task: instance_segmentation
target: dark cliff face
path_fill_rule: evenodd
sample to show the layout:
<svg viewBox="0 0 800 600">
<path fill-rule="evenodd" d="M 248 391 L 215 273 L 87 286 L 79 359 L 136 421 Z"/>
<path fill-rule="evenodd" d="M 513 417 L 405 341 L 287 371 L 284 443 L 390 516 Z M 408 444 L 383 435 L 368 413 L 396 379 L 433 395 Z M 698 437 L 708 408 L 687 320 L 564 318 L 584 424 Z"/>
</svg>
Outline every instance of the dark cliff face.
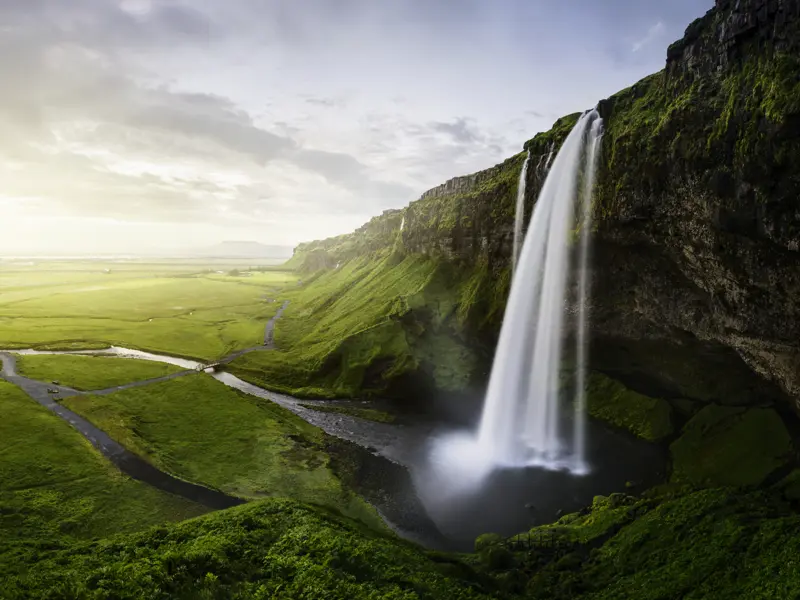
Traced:
<svg viewBox="0 0 800 600">
<path fill-rule="evenodd" d="M 800 402 L 800 0 L 718 0 L 715 8 L 689 26 L 683 39 L 670 46 L 666 69 L 599 103 L 606 129 L 596 191 L 592 318 L 594 367 L 616 374 L 633 385 L 670 395 L 737 404 L 790 398 Z M 378 217 L 356 233 L 300 247 L 294 261 L 307 269 L 333 265 L 359 254 L 426 255 L 467 273 L 480 269 L 506 293 L 511 250 L 517 183 L 525 152 L 492 169 L 445 183 L 402 211 Z M 550 161 L 579 116 L 570 115 L 524 145 L 530 154 L 525 217 L 530 215 Z M 458 329 L 462 339 L 481 339 L 489 346 L 500 327 L 499 311 L 486 320 L 474 309 Z"/>
<path fill-rule="evenodd" d="M 604 144 L 605 159 L 599 177 L 595 272 L 595 332 L 611 346 L 627 350 L 610 368 L 626 369 L 625 361 L 641 365 L 640 372 L 677 392 L 683 390 L 723 402 L 737 402 L 743 396 L 766 398 L 785 395 L 800 401 L 800 89 L 800 1 L 741 0 L 736 2 L 718 1 L 716 7 L 688 28 L 685 38 L 670 47 L 667 69 L 601 104 L 608 131 Z M 760 378 L 761 383 L 739 367 L 741 362 Z"/>
</svg>

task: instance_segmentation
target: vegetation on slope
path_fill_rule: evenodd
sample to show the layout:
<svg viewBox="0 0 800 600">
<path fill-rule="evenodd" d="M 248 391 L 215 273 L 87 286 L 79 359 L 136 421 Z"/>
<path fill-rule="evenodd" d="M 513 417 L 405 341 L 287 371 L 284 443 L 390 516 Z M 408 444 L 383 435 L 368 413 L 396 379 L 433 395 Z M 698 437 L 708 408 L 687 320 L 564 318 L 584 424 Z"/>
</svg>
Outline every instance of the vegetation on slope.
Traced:
<svg viewBox="0 0 800 600">
<path fill-rule="evenodd" d="M 67 355 L 30 355 L 17 357 L 17 370 L 20 375 L 39 381 L 57 381 L 61 385 L 84 391 L 107 389 L 134 382 L 157 378 L 183 371 L 180 367 L 158 362 L 114 357 Z"/>
<path fill-rule="evenodd" d="M 89 544 L 76 545 L 43 553 L 36 567 L 18 577 L 9 577 L 0 591 L 2 598 L 161 598 L 194 600 L 200 598 L 265 599 L 429 599 L 476 600 L 493 597 L 493 582 L 454 557 L 429 554 L 388 534 L 380 534 L 318 507 L 305 506 L 286 500 L 268 500 L 224 511 L 179 524 Z"/>
<path fill-rule="evenodd" d="M 0 498 L 0 572 L 11 572 L 16 560 L 33 560 L 39 550 L 54 544 L 143 529 L 149 526 L 199 515 L 207 512 L 205 508 L 127 478 L 108 462 L 77 432 L 68 424 L 26 396 L 22 391 L 8 383 L 0 382 Z"/>
<path fill-rule="evenodd" d="M 800 155 L 800 138 L 791 132 L 791 120 L 800 113 L 800 86 L 796 75 L 800 66 L 799 58 L 783 53 L 750 55 L 740 64 L 709 77 L 678 76 L 668 71 L 658 72 L 606 101 L 611 110 L 604 147 L 606 155 L 605 170 L 601 173 L 599 196 L 603 212 L 606 216 L 618 215 L 621 207 L 690 173 L 706 173 L 712 190 L 725 199 L 734 193 L 737 180 L 747 180 L 754 186 L 758 201 L 776 201 L 796 187 L 787 170 L 795 156 Z"/>
<path fill-rule="evenodd" d="M 247 498 L 282 496 L 330 506 L 379 527 L 383 525 L 373 510 L 342 485 L 329 466 L 329 458 L 324 449 L 326 438 L 324 433 L 283 408 L 232 389 L 203 373 L 102 396 L 73 397 L 63 401 L 64 405 L 87 418 L 113 438 L 161 469 L 183 479 L 218 489 L 230 494 Z"/>
<path fill-rule="evenodd" d="M 607 498 L 597 497 L 591 509 L 562 517 L 556 524 L 533 528 L 530 537 L 532 548 L 527 550 L 528 535 L 518 537 L 527 546 L 524 551 L 510 552 L 495 539 L 494 575 L 511 583 L 511 589 L 533 599 L 660 600 L 679 598 L 711 600 L 792 598 L 800 594 L 800 577 L 794 565 L 800 542 L 796 534 L 800 518 L 789 504 L 776 493 L 720 488 L 702 491 L 685 490 L 658 496 L 635 498 L 616 495 Z M 498 555 L 504 555 L 504 561 L 496 561 Z M 489 557 L 485 547 L 481 556 Z"/>
<path fill-rule="evenodd" d="M 263 386 L 304 396 L 319 397 L 348 397 L 381 393 L 392 384 L 404 381 L 403 377 L 420 370 L 442 390 L 462 389 L 469 383 L 478 359 L 475 348 L 465 342 L 465 328 L 476 312 L 494 318 L 501 310 L 500 297 L 485 269 L 458 269 L 423 256 L 389 256 L 354 259 L 335 269 L 317 273 L 304 281 L 301 287 L 283 293 L 280 297 L 291 301 L 277 327 L 275 337 L 279 351 L 251 354 L 234 361 L 232 372 Z"/>
<path fill-rule="evenodd" d="M 709 280 L 698 260 L 691 260 L 682 253 L 683 230 L 692 233 L 695 218 L 703 232 L 694 250 L 699 258 L 734 262 L 742 258 L 736 239 L 726 238 L 724 254 L 717 246 L 716 231 L 725 231 L 759 240 L 766 236 L 796 252 L 798 227 L 791 214 L 800 186 L 792 161 L 800 154 L 798 57 L 787 50 L 768 51 L 752 37 L 742 36 L 730 41 L 737 50 L 719 45 L 719 35 L 731 32 L 724 24 L 731 12 L 722 6 L 691 26 L 685 39 L 671 49 L 667 68 L 598 104 L 606 125 L 597 185 L 597 228 L 611 227 L 616 237 L 625 237 L 629 225 L 639 236 L 629 244 L 651 242 L 692 277 L 691 285 L 724 294 L 727 264 Z M 388 211 L 352 234 L 299 246 L 290 264 L 305 273 L 309 290 L 316 285 L 314 272 L 346 269 L 357 262 L 360 278 L 366 271 L 385 272 L 385 261 L 427 261 L 439 269 L 460 270 L 461 282 L 473 278 L 480 290 L 483 311 L 466 309 L 467 318 L 455 330 L 475 345 L 496 335 L 507 291 L 517 184 L 525 153 L 520 153 L 498 166 L 442 185 L 401 211 Z M 416 321 L 400 320 L 379 293 L 384 318 L 371 320 L 367 326 L 388 322 L 384 328 L 370 334 L 382 350 L 371 355 L 359 347 L 350 352 L 345 345 L 353 331 L 321 327 L 308 339 L 317 349 L 313 357 L 286 354 L 291 373 L 281 375 L 270 357 L 250 357 L 239 364 L 253 378 L 289 391 L 314 392 L 336 377 L 321 375 L 337 366 L 348 372 L 348 354 L 354 354 L 356 372 L 335 383 L 337 396 L 390 388 L 402 380 L 394 375 L 444 371 L 442 381 L 456 389 L 483 373 L 487 360 L 452 361 L 452 337 L 436 338 L 447 342 L 443 350 L 435 344 L 428 345 L 427 360 L 419 361 L 427 349 L 412 351 Z M 526 206 L 529 212 L 543 179 L 545 159 L 558 149 L 580 115 L 574 114 L 559 119 L 550 131 L 540 133 L 524 145 L 531 155 Z M 715 387 L 691 385 L 690 368 L 663 364 L 654 366 L 693 399 Z M 774 12 L 793 9 L 771 7 L 759 17 L 759 35 L 770 37 Z M 774 25 L 785 49 L 797 28 L 795 20 Z M 466 285 L 451 288 L 448 301 L 461 307 L 470 290 Z M 691 322 L 677 300 L 663 310 Z M 757 302 L 763 290 L 756 284 L 743 308 Z M 339 301 L 334 291 L 318 299 L 320 305 Z M 387 378 L 362 378 L 360 372 L 387 374 Z M 682 51 L 693 46 L 692 59 L 681 60 Z M 447 375 L 450 363 L 458 366 L 456 378 Z M 735 303 L 742 290 L 723 300 Z M 699 380 L 719 380 L 701 372 Z M 249 362 L 265 358 L 266 365 Z M 341 282 L 355 283 L 341 274 Z M 693 47 L 699 40 L 707 46 Z"/>
</svg>

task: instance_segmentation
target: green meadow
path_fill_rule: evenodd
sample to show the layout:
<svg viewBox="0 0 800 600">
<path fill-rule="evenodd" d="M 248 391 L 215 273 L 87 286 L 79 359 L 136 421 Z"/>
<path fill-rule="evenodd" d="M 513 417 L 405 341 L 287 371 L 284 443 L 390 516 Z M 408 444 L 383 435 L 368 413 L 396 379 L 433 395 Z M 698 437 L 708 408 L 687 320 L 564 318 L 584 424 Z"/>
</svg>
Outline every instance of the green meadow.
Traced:
<svg viewBox="0 0 800 600">
<path fill-rule="evenodd" d="M 141 381 L 158 378 L 183 371 L 180 367 L 158 362 L 101 356 L 61 355 L 34 355 L 32 356 L 20 356 L 17 360 L 17 370 L 20 375 L 39 381 L 56 381 L 61 385 L 82 391 L 101 390 Z"/>
<path fill-rule="evenodd" d="M 39 264 L 0 263 L 0 347 L 9 348 L 31 347 L 57 349 L 92 348 L 115 345 L 206 360 L 217 359 L 237 350 L 262 344 L 266 321 L 274 315 L 280 305 L 274 298 L 284 289 L 295 284 L 295 274 L 280 270 L 248 271 L 246 266 L 232 264 L 207 266 L 202 263 L 53 263 Z"/>
<path fill-rule="evenodd" d="M 329 455 L 325 452 L 326 434 L 279 406 L 229 388 L 204 373 L 101 396 L 70 397 L 62 404 L 88 419 L 112 437 L 159 468 L 180 478 L 221 490 L 229 494 L 251 499 L 274 496 L 289 497 L 338 509 L 344 513 L 381 528 L 380 519 L 368 505 L 344 487 L 329 465 Z"/>
<path fill-rule="evenodd" d="M 159 263 L 53 263 L 22 265 L 0 261 L 0 348 L 91 349 L 115 345 L 204 360 L 218 359 L 236 350 L 263 345 L 265 325 L 298 286 L 295 274 L 280 270 L 249 271 L 245 266 Z M 250 500 L 283 497 L 323 506 L 353 518 L 373 530 L 387 531 L 376 511 L 342 483 L 327 451 L 330 440 L 323 432 L 276 405 L 232 390 L 205 374 L 194 374 L 101 397 L 79 396 L 61 401 L 65 406 L 87 418 L 113 438 L 166 473 Z M 92 447 L 76 430 L 9 383 L 0 381 L 0 571 L 11 576 L 37 560 L 44 548 L 49 552 L 81 542 L 202 515 L 208 509 L 128 478 Z M 181 368 L 161 363 L 105 356 L 67 355 L 37 355 L 17 357 L 17 371 L 25 377 L 89 392 L 180 373 Z"/>
<path fill-rule="evenodd" d="M 206 513 L 205 508 L 124 476 L 67 423 L 32 400 L 13 385 L 0 381 L 0 550 L 0 573 L 12 570 L 17 559 L 35 552 L 40 548 L 122 532 L 137 531 L 150 526 L 184 519 Z"/>
</svg>

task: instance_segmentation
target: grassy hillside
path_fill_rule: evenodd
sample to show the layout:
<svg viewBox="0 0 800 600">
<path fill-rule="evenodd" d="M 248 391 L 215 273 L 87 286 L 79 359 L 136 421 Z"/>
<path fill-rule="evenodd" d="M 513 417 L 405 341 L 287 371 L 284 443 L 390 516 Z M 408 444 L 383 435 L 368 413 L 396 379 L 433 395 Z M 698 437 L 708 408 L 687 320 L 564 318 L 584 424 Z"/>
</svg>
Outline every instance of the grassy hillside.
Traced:
<svg viewBox="0 0 800 600">
<path fill-rule="evenodd" d="M 123 391 L 100 397 L 91 396 L 68 398 L 63 404 L 88 419 L 112 437 L 159 468 L 180 478 L 221 490 L 229 494 L 249 498 L 282 496 L 333 507 L 380 528 L 384 527 L 377 515 L 369 506 L 343 486 L 329 465 L 329 458 L 324 450 L 325 434 L 279 406 L 238 392 L 204 374 L 197 374 L 170 381 Z"/>
<path fill-rule="evenodd" d="M 0 563 L 11 561 L 13 556 L 35 556 L 39 548 L 81 539 L 89 539 L 117 532 L 135 531 L 154 525 L 196 516 L 207 512 L 204 508 L 125 477 L 69 425 L 29 398 L 15 386 L 0 381 L 0 490 Z M 0 572 L 10 566 L 0 566 Z"/>
<path fill-rule="evenodd" d="M 73 598 L 234 599 L 385 599 L 476 600 L 493 597 L 494 583 L 454 557 L 431 555 L 392 536 L 377 533 L 323 509 L 287 501 L 270 500 L 225 511 L 169 527 L 161 527 L 142 533 L 41 553 L 37 567 L 18 577 L 8 577 L 0 589 L 1 598 Z"/>
<path fill-rule="evenodd" d="M 567 600 L 578 598 L 589 600 L 663 600 L 678 598 L 711 600 L 796 598 L 800 591 L 800 576 L 795 566 L 800 540 L 796 534 L 800 519 L 790 504 L 776 492 L 735 489 L 713 489 L 704 491 L 674 490 L 637 498 L 616 495 L 595 498 L 593 506 L 579 513 L 564 516 L 556 524 L 535 528 L 517 539 L 526 546 L 524 550 L 510 552 L 498 544 L 497 538 L 487 537 L 481 554 L 488 559 L 494 554 L 494 574 L 513 583 L 512 589 L 532 599 Z"/>
<path fill-rule="evenodd" d="M 283 291 L 279 298 L 291 301 L 276 329 L 277 352 L 250 354 L 235 361 L 230 369 L 245 378 L 268 387 L 301 395 L 323 397 L 366 395 L 383 392 L 393 385 L 401 385 L 409 374 L 421 372 L 440 389 L 461 389 L 470 382 L 482 348 L 468 341 L 467 330 L 499 316 L 504 295 L 503 282 L 493 281 L 485 266 L 455 267 L 424 256 L 402 256 L 394 251 L 351 260 L 336 269 L 318 272 L 305 278 L 297 289 Z"/>
<path fill-rule="evenodd" d="M 114 357 L 66 355 L 34 355 L 32 356 L 19 356 L 17 360 L 17 370 L 20 375 L 39 381 L 57 381 L 61 385 L 84 391 L 106 389 L 134 382 L 157 378 L 182 371 L 179 367 L 163 363 Z"/>
</svg>

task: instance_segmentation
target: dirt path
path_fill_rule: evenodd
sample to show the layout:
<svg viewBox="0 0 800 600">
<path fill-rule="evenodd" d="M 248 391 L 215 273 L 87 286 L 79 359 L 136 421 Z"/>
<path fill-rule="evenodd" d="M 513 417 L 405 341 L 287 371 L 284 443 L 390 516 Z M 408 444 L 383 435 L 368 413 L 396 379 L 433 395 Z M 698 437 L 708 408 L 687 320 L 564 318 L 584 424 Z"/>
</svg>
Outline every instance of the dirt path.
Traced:
<svg viewBox="0 0 800 600">
<path fill-rule="evenodd" d="M 2 368 L 0 375 L 4 380 L 18 386 L 29 396 L 38 403 L 66 421 L 124 473 L 132 478 L 146 483 L 163 491 L 183 497 L 212 509 L 224 509 L 244 503 L 242 499 L 230 496 L 218 491 L 178 479 L 160 470 L 131 452 L 87 420 L 66 408 L 54 400 L 55 394 L 48 393 L 48 389 L 57 389 L 59 399 L 79 395 L 84 393 L 70 388 L 48 384 L 20 376 L 16 372 L 16 359 L 9 353 L 0 353 Z"/>
</svg>

